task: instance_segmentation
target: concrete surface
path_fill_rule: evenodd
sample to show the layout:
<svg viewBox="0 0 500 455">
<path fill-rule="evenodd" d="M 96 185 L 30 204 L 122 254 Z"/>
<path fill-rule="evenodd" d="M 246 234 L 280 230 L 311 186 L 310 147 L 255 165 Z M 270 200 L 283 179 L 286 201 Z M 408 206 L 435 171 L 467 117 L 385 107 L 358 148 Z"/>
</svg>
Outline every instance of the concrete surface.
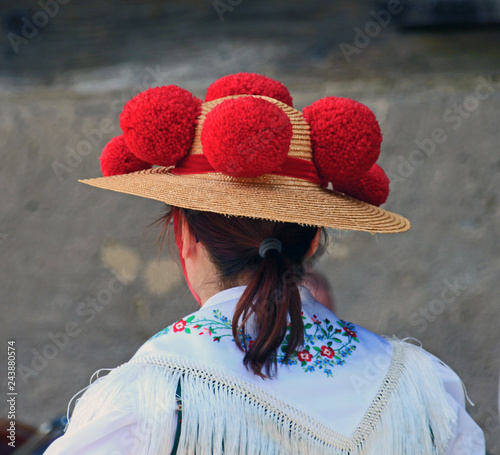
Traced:
<svg viewBox="0 0 500 455">
<path fill-rule="evenodd" d="M 98 157 L 105 142 L 119 133 L 118 114 L 124 102 L 147 85 L 178 84 L 203 98 L 206 87 L 219 76 L 238 71 L 262 72 L 286 83 L 299 109 L 326 95 L 347 96 L 367 104 L 378 115 L 384 137 L 381 165 L 391 176 L 391 194 L 385 207 L 408 217 L 413 224 L 410 232 L 393 236 L 332 232 L 329 251 L 318 264 L 333 285 L 338 315 L 380 333 L 414 337 L 459 373 L 475 406 L 468 409 L 485 430 L 489 453 L 500 454 L 500 427 L 497 404 L 499 359 L 500 181 L 499 131 L 500 79 L 497 29 L 459 30 L 404 33 L 387 25 L 363 47 L 356 47 L 356 32 L 370 26 L 372 5 L 366 3 L 244 2 L 225 12 L 221 22 L 212 3 L 167 4 L 155 14 L 138 15 L 139 3 L 129 2 L 119 17 L 97 14 L 84 21 L 81 3 L 67 3 L 40 34 L 21 46 L 17 55 L 6 40 L 0 71 L 0 205 L 0 284 L 2 344 L 16 339 L 18 370 L 18 420 L 36 425 L 64 411 L 71 396 L 86 385 L 94 370 L 124 363 L 149 336 L 197 307 L 167 249 L 159 257 L 155 241 L 159 229 L 146 227 L 162 214 L 162 204 L 79 185 L 77 179 L 100 175 Z M 7 383 L 2 379 L 0 389 L 5 397 Z M 32 2 L 28 14 L 36 12 L 37 4 Z M 5 365 L 4 348 L 0 360 Z"/>
</svg>

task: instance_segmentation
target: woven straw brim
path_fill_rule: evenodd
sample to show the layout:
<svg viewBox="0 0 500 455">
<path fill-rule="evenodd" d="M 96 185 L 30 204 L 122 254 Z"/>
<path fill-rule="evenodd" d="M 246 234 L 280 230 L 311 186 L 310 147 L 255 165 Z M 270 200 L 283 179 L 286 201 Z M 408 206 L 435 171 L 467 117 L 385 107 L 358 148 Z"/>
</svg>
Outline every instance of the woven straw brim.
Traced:
<svg viewBox="0 0 500 455">
<path fill-rule="evenodd" d="M 389 233 L 404 232 L 410 228 L 410 222 L 401 216 L 355 199 L 346 195 L 322 188 L 316 184 L 300 179 L 267 174 L 256 178 L 235 178 L 217 173 L 181 175 L 175 175 L 170 172 L 170 168 L 160 167 L 143 171 L 113 176 L 82 180 L 82 182 L 96 187 L 157 200 L 172 206 L 196 210 L 213 212 L 228 215 L 249 217 L 345 230 L 353 230 L 374 233 Z"/>
</svg>

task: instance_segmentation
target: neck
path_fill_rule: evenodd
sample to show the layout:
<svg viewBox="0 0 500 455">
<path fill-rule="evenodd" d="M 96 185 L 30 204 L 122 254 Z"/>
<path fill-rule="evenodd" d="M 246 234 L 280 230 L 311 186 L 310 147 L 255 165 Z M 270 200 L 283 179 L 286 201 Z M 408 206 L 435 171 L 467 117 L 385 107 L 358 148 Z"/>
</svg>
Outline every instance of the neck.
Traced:
<svg viewBox="0 0 500 455">
<path fill-rule="evenodd" d="M 230 288 L 240 286 L 247 286 L 248 282 L 247 276 L 229 284 L 228 283 L 224 284 L 213 282 L 206 282 L 203 287 L 199 290 L 198 294 L 200 298 L 202 307 L 210 298 L 218 293 Z"/>
</svg>

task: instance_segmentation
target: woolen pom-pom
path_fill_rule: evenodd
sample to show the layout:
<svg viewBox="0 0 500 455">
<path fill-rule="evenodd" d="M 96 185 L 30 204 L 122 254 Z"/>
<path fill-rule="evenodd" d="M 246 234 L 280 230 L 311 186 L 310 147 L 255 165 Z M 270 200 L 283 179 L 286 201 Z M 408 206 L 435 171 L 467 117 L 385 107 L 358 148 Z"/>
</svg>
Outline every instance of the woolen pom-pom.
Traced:
<svg viewBox="0 0 500 455">
<path fill-rule="evenodd" d="M 174 165 L 189 152 L 194 138 L 196 119 L 200 113 L 201 101 L 195 97 L 188 91 L 173 85 L 161 87 L 151 88 L 138 94 L 126 104 L 120 117 L 120 124 L 124 134 L 126 142 L 132 152 L 140 159 L 153 164 L 165 166 Z"/>
<path fill-rule="evenodd" d="M 208 87 L 205 102 L 224 97 L 234 95 L 262 95 L 273 98 L 293 107 L 293 100 L 287 88 L 280 82 L 265 76 L 252 73 L 237 73 L 239 74 L 228 75 L 217 80 Z"/>
<path fill-rule="evenodd" d="M 362 104 L 351 99 L 334 97 L 327 97 L 315 102 L 303 110 L 304 117 L 311 127 L 311 137 L 314 161 L 322 180 L 332 182 L 334 187 L 338 184 L 344 184 L 360 177 L 369 170 L 378 159 L 382 137 L 379 125 L 374 115 L 370 109 Z"/>
<path fill-rule="evenodd" d="M 389 192 L 389 180 L 382 168 L 375 163 L 370 170 L 358 179 L 344 185 L 334 187 L 334 189 L 349 195 L 355 198 L 376 206 L 379 206 L 386 202 Z"/>
<path fill-rule="evenodd" d="M 219 172 L 236 177 L 256 177 L 277 170 L 287 157 L 292 135 L 292 126 L 286 114 L 278 107 L 263 99 L 246 97 L 225 100 L 213 108 L 207 115 L 202 128 L 201 137 L 203 152 L 214 169 Z"/>
<path fill-rule="evenodd" d="M 129 173 L 150 168 L 151 168 L 151 164 L 141 160 L 134 155 L 129 149 L 126 144 L 123 135 L 121 135 L 110 140 L 104 148 L 100 157 L 100 163 L 103 176 L 109 176 Z"/>
</svg>

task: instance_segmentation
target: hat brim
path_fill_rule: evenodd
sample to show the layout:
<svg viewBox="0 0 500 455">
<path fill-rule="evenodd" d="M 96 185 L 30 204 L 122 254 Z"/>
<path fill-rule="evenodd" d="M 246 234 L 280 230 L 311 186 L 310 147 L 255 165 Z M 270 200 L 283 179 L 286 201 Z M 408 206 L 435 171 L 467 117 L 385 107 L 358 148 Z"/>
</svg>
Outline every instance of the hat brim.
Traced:
<svg viewBox="0 0 500 455">
<path fill-rule="evenodd" d="M 148 170 L 106 177 L 79 180 L 83 183 L 96 187 L 157 200 L 172 206 L 202 211 L 206 211 L 236 216 L 250 217 L 346 230 L 353 230 L 374 233 L 392 233 L 408 231 L 411 223 L 404 217 L 345 195 L 299 179 L 266 174 L 257 178 L 236 178 L 216 173 L 180 175 L 172 174 L 171 168 L 157 167 Z"/>
</svg>

